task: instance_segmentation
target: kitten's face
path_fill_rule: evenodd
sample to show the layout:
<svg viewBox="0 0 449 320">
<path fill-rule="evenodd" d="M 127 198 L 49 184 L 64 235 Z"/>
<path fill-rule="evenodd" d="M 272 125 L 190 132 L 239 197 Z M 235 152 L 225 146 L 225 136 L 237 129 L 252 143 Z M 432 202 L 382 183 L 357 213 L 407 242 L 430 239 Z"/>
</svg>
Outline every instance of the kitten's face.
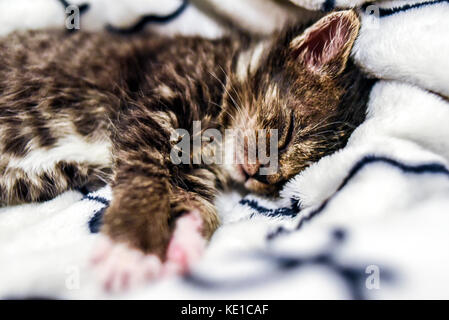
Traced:
<svg viewBox="0 0 449 320">
<path fill-rule="evenodd" d="M 355 126 L 361 122 L 364 111 L 342 109 L 343 98 L 353 80 L 348 74 L 348 58 L 359 28 L 359 21 L 354 11 L 344 11 L 327 16 L 308 29 L 299 33 L 293 28 L 285 32 L 272 42 L 262 43 L 241 54 L 236 63 L 235 72 L 228 83 L 221 120 L 226 128 L 240 129 L 244 132 L 243 136 L 248 138 L 252 131 L 263 130 L 278 129 L 278 166 L 277 171 L 267 175 L 260 174 L 260 168 L 268 165 L 260 165 L 259 157 L 255 162 L 247 161 L 248 140 L 244 144 L 245 156 L 242 164 L 233 164 L 230 172 L 234 179 L 243 183 L 250 191 L 267 194 L 275 194 L 284 182 L 320 158 L 342 147 Z M 269 151 L 269 141 L 267 137 L 267 155 Z M 355 118 L 351 113 L 359 113 Z"/>
</svg>

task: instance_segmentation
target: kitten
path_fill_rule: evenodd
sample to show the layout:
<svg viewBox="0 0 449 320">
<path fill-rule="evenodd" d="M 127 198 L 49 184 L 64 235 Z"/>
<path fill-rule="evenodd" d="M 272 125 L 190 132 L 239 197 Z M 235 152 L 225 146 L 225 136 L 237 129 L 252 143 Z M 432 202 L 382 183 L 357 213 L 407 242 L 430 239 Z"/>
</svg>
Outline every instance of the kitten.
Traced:
<svg viewBox="0 0 449 320">
<path fill-rule="evenodd" d="M 366 78 L 350 59 L 350 52 L 361 25 L 354 11 L 342 11 L 329 14 L 306 30 L 303 26 L 291 26 L 267 40 L 253 40 L 239 34 L 217 40 L 208 40 L 196 37 L 165 38 L 151 34 L 140 34 L 127 37 L 105 33 L 65 33 L 57 31 L 33 31 L 12 34 L 0 41 L 0 198 L 3 205 L 48 200 L 68 189 L 97 186 L 110 182 L 113 192 L 113 199 L 103 218 L 102 232 L 113 241 L 158 257 L 164 262 L 174 255 L 170 248 L 176 247 L 177 262 L 188 261 L 189 244 L 171 235 L 185 229 L 209 239 L 220 223 L 213 202 L 217 192 L 236 182 L 257 193 L 275 195 L 287 180 L 317 160 L 343 147 L 354 128 L 364 120 L 367 100 L 373 81 Z M 173 139 L 176 129 L 183 128 L 192 134 L 192 122 L 199 119 L 202 129 L 278 129 L 278 170 L 268 175 L 259 174 L 264 165 L 247 161 L 248 144 L 244 146 L 245 162 L 230 166 L 215 164 L 174 164 L 170 157 L 171 151 L 179 141 Z M 100 250 L 98 262 L 104 264 L 115 248 L 110 242 L 107 250 Z M 195 237 L 194 242 L 201 246 L 202 242 Z"/>
</svg>

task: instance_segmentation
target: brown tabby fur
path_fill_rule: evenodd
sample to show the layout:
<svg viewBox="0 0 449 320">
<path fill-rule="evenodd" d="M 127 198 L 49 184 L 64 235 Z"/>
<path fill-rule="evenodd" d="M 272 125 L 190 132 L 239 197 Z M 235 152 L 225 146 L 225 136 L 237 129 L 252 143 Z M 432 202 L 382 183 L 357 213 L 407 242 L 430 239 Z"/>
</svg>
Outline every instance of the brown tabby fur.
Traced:
<svg viewBox="0 0 449 320">
<path fill-rule="evenodd" d="M 252 191 L 274 195 L 285 181 L 312 163 L 344 146 L 353 129 L 364 120 L 366 102 L 372 82 L 364 77 L 348 57 L 359 26 L 357 18 L 353 12 L 345 12 L 344 26 L 349 30 L 340 52 L 318 72 L 306 67 L 307 63 L 316 64 L 320 57 L 305 58 L 307 48 L 300 38 L 305 29 L 302 25 L 290 27 L 261 44 L 244 36 L 235 35 L 218 40 L 208 40 L 196 37 L 163 38 L 152 34 L 141 34 L 127 37 L 103 33 L 80 32 L 69 34 L 58 31 L 34 31 L 15 33 L 0 40 L 0 200 L 3 206 L 51 199 L 65 190 L 110 182 L 113 190 L 113 200 L 104 217 L 103 232 L 115 240 L 163 257 L 176 217 L 187 211 L 199 210 L 204 221 L 203 235 L 209 238 L 220 223 L 213 202 L 218 191 L 229 185 L 233 173 L 219 165 L 173 165 L 168 154 L 175 142 L 169 139 L 175 128 L 192 129 L 192 120 L 201 120 L 203 128 L 237 128 L 253 122 L 252 129 L 279 129 L 279 172 L 266 177 L 254 175 L 246 185 Z M 52 162 L 39 163 L 39 156 L 35 156 L 25 165 L 21 162 L 34 153 L 38 155 L 59 152 L 69 137 L 83 142 L 83 146 L 103 146 L 106 155 L 97 161 L 66 150 Z"/>
</svg>

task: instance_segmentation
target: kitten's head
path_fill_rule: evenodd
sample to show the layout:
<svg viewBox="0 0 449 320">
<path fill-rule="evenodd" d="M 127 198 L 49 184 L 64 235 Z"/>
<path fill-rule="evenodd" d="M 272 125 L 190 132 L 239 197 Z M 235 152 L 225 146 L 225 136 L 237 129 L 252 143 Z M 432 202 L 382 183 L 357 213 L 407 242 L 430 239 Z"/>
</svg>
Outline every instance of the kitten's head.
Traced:
<svg viewBox="0 0 449 320">
<path fill-rule="evenodd" d="M 245 130 L 250 133 L 263 129 L 278 129 L 278 170 L 267 175 L 261 174 L 261 161 L 247 161 L 248 140 L 246 134 L 243 134 L 244 154 L 243 164 L 232 164 L 231 176 L 243 183 L 249 191 L 268 194 L 275 194 L 284 182 L 314 162 L 344 146 L 355 127 L 364 120 L 366 104 L 371 84 L 354 65 L 350 59 L 350 53 L 360 27 L 359 19 L 354 11 L 342 11 L 329 14 L 307 29 L 296 26 L 288 28 L 271 40 L 253 45 L 236 57 L 223 102 L 224 108 L 219 120 L 227 128 Z"/>
</svg>

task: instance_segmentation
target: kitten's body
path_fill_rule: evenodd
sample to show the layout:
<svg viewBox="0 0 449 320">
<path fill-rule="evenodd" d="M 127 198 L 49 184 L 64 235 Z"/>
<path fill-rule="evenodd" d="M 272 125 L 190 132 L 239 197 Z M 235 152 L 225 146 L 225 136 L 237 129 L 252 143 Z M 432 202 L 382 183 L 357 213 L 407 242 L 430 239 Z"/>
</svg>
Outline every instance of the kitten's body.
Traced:
<svg viewBox="0 0 449 320">
<path fill-rule="evenodd" d="M 229 57 L 234 55 L 238 46 L 229 39 L 212 42 L 198 38 L 180 38 L 173 40 L 144 35 L 127 38 L 104 33 L 83 33 L 69 34 L 58 31 L 15 33 L 0 42 L 0 120 L 2 157 L 1 162 L 2 176 L 1 203 L 12 204 L 50 199 L 68 188 L 81 187 L 97 175 L 100 180 L 109 180 L 113 162 L 112 147 L 124 139 L 123 133 L 130 134 L 130 148 L 137 148 L 141 139 L 159 149 L 170 150 L 170 132 L 173 127 L 191 129 L 193 119 L 202 119 L 205 124 L 218 116 L 223 92 L 222 81 L 226 82 L 224 72 L 229 72 L 230 64 Z M 27 189 L 14 182 L 20 171 L 11 172 L 11 168 L 22 168 L 27 174 L 20 178 L 26 179 Z M 49 177 L 44 177 L 45 172 L 56 176 L 60 184 L 43 185 Z M 145 137 L 139 134 L 133 124 L 143 130 L 148 130 Z M 80 169 L 84 162 L 86 170 L 76 170 L 72 165 Z M 78 178 L 73 180 L 72 173 Z"/>
<path fill-rule="evenodd" d="M 225 83 L 233 60 L 228 58 L 234 56 L 239 47 L 235 39 L 211 41 L 198 38 L 184 38 L 168 39 L 146 34 L 127 38 L 104 33 L 77 33 L 69 35 L 58 31 L 12 34 L 0 43 L 0 130 L 2 145 L 0 191 L 2 203 L 8 205 L 26 202 L 48 200 L 68 189 L 81 187 L 102 181 L 112 181 L 114 190 L 114 205 L 129 206 L 131 220 L 144 219 L 138 210 L 161 212 L 167 210 L 176 215 L 189 208 L 189 202 L 213 200 L 216 184 L 224 185 L 227 177 L 214 167 L 197 166 L 188 168 L 172 165 L 168 156 L 173 143 L 169 137 L 175 128 L 192 129 L 192 120 L 202 120 L 203 127 L 216 127 Z M 132 244 L 150 251 L 155 247 L 142 240 L 134 239 Z M 210 220 L 214 229 L 218 222 L 212 210 Z M 145 225 L 144 221 L 122 221 L 137 226 Z M 157 229 L 168 228 L 168 219 L 160 219 L 167 224 Z M 174 193 L 175 197 L 168 199 L 168 195 Z M 138 237 L 145 238 L 143 230 Z M 147 179 L 154 181 L 148 184 Z"/>
<path fill-rule="evenodd" d="M 68 189 L 110 182 L 113 189 L 113 202 L 105 214 L 103 232 L 115 240 L 163 257 L 173 229 L 173 220 L 184 212 L 198 211 L 203 221 L 203 235 L 209 238 L 219 223 L 213 203 L 216 192 L 230 183 L 232 176 L 254 191 L 274 194 L 283 182 L 321 157 L 342 147 L 355 126 L 363 121 L 366 101 L 371 84 L 347 58 L 354 39 L 355 16 L 352 12 L 345 25 L 351 29 L 335 57 L 326 62 L 326 72 L 315 77 L 305 66 L 320 58 L 304 59 L 304 66 L 294 66 L 296 51 L 306 44 L 296 38 L 305 29 L 296 27 L 263 42 L 251 41 L 239 35 L 215 41 L 198 38 L 163 38 L 148 34 L 124 37 L 103 33 L 65 33 L 54 31 L 16 33 L 0 41 L 0 200 L 5 205 L 47 200 Z M 170 150 L 177 141 L 170 141 L 171 133 L 180 127 L 191 131 L 193 120 L 200 120 L 203 128 L 237 128 L 251 124 L 252 129 L 272 128 L 279 129 L 279 143 L 281 148 L 279 173 L 265 177 L 257 176 L 254 165 L 237 166 L 234 172 L 219 165 L 175 165 L 170 160 Z"/>
</svg>

